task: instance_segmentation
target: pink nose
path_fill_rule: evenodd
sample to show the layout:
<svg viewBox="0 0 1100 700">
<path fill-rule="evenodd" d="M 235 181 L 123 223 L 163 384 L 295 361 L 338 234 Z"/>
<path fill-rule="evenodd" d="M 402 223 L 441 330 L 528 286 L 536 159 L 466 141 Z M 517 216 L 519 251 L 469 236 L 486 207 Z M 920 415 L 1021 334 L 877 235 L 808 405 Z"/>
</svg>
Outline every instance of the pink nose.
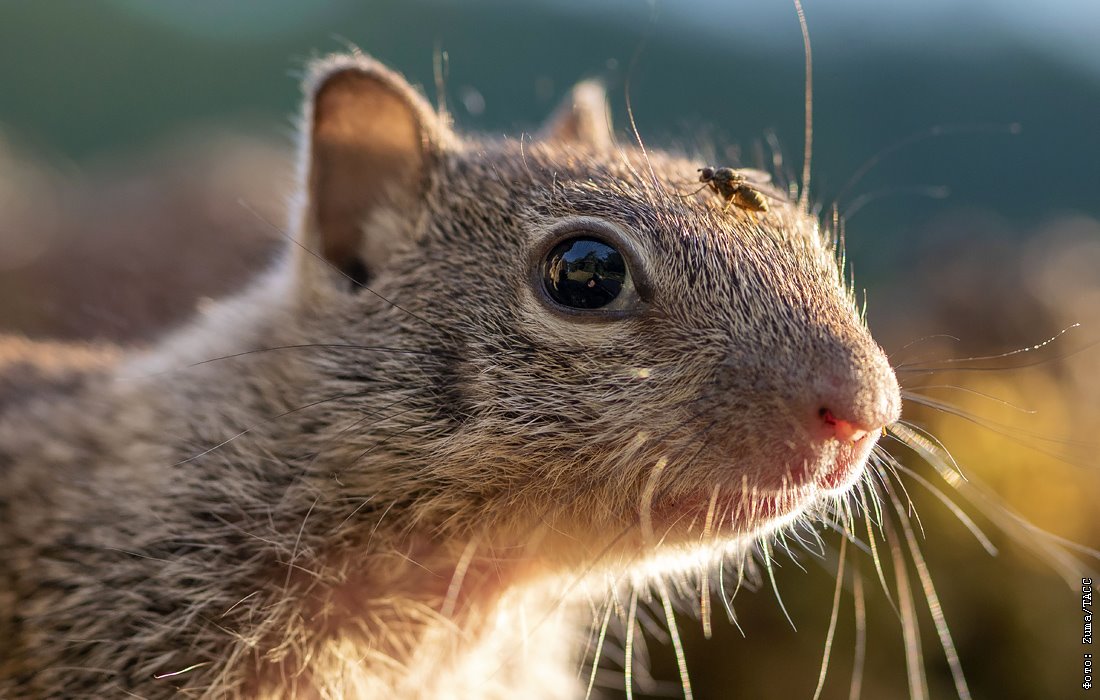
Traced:
<svg viewBox="0 0 1100 700">
<path fill-rule="evenodd" d="M 819 412 L 822 421 L 826 427 L 826 432 L 831 433 L 831 436 L 842 442 L 855 442 L 866 436 L 870 430 L 853 422 L 836 417 L 830 409 L 826 408 L 821 408 Z"/>
<path fill-rule="evenodd" d="M 803 400 L 801 414 L 810 426 L 811 436 L 826 440 L 834 439 L 843 444 L 852 444 L 875 435 L 900 417 L 900 393 L 896 378 L 885 356 L 879 351 L 848 357 L 840 355 L 840 359 L 810 369 L 813 374 L 812 392 Z"/>
</svg>

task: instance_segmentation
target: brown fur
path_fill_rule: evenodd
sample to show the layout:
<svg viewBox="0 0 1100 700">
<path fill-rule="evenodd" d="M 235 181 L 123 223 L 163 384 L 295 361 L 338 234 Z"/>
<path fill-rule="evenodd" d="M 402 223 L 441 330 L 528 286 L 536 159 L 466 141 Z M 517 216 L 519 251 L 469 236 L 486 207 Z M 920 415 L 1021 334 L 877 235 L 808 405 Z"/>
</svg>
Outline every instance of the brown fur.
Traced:
<svg viewBox="0 0 1100 700">
<path fill-rule="evenodd" d="M 680 565 L 663 555 L 691 550 L 712 560 L 730 556 L 798 516 L 826 507 L 832 495 L 801 483 L 839 459 L 836 443 L 812 441 L 806 433 L 821 407 L 889 422 L 898 416 L 897 385 L 881 351 L 868 335 L 817 222 L 784 200 L 759 220 L 704 194 L 683 198 L 676 187 L 695 176 L 696 161 L 610 144 L 597 136 L 590 93 L 558 116 L 584 125 L 550 124 L 542 141 L 462 139 L 399 77 L 362 55 L 321 60 L 307 85 L 300 197 L 290 255 L 243 295 L 217 306 L 150 352 L 125 356 L 108 370 L 86 371 L 63 395 L 21 401 L 0 415 L 0 571 L 0 694 L 12 697 L 190 696 L 201 697 L 571 697 L 580 694 L 572 664 L 583 622 L 573 603 L 623 582 L 642 587 Z M 645 307 L 617 321 L 584 322 L 547 310 L 532 289 L 529 259 L 553 227 L 569 224 L 612 226 L 637 253 Z"/>
</svg>

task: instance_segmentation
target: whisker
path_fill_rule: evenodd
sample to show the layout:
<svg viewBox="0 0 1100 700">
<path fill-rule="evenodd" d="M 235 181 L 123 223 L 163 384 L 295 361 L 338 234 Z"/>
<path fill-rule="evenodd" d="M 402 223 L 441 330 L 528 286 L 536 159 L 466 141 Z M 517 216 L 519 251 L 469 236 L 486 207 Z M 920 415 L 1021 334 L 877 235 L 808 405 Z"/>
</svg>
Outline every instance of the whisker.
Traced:
<svg viewBox="0 0 1100 700">
<path fill-rule="evenodd" d="M 1014 535 L 1015 540 L 1029 549 L 1061 575 L 1068 585 L 1073 586 L 1079 582 L 1076 575 L 1082 564 L 1064 550 L 1076 551 L 1089 558 L 1100 560 L 1100 552 L 1058 536 L 1034 525 L 1008 508 L 987 486 L 975 477 L 963 481 L 950 467 L 936 451 L 927 449 L 925 445 L 918 443 L 920 456 L 938 471 L 942 478 L 1007 534 Z M 1054 543 L 1056 548 L 1041 546 L 1040 542 Z"/>
<path fill-rule="evenodd" d="M 947 507 L 963 526 L 968 529 L 985 551 L 991 556 L 997 556 L 998 550 L 976 523 L 953 501 L 940 489 L 916 472 L 895 461 L 893 465 L 895 469 L 899 470 L 915 480 L 923 486 Z"/>
<path fill-rule="evenodd" d="M 441 610 L 441 615 L 445 618 L 451 618 L 455 611 L 460 590 L 465 578 L 468 568 L 479 545 L 479 539 L 475 537 L 468 542 L 457 563 L 450 583 L 447 590 Z"/>
<path fill-rule="evenodd" d="M 848 540 L 842 537 L 838 557 L 838 566 L 832 606 L 817 685 L 812 700 L 819 700 L 824 684 L 831 655 L 833 641 L 839 615 L 840 597 L 843 584 L 847 551 L 846 547 Z"/>
<path fill-rule="evenodd" d="M 362 411 L 362 416 L 343 428 L 321 445 L 310 460 L 309 466 L 312 467 L 323 452 L 326 449 L 333 443 L 347 433 L 361 426 L 369 419 L 373 417 L 381 416 L 375 423 L 371 423 L 368 427 L 372 427 L 388 419 L 401 415 L 400 413 L 391 415 L 382 415 L 391 408 L 407 401 L 406 397 L 402 397 L 392 402 L 388 403 L 376 410 L 372 411 Z"/>
<path fill-rule="evenodd" d="M 813 138 L 813 72 L 812 51 L 808 27 L 803 8 L 800 0 L 793 0 L 797 14 L 802 37 L 804 53 L 804 154 L 801 181 L 801 190 L 798 202 L 800 208 L 806 210 L 809 199 Z"/>
<path fill-rule="evenodd" d="M 897 513 L 910 554 L 925 593 L 926 601 L 950 669 L 957 693 L 960 700 L 970 700 L 971 696 L 964 676 L 955 646 L 930 574 L 913 532 L 902 512 L 901 505 L 894 494 L 889 495 Z"/>
<path fill-rule="evenodd" d="M 295 565 L 302 536 L 309 518 L 320 499 L 320 495 L 318 495 L 313 502 L 307 511 L 301 523 L 289 558 L 287 571 L 283 586 L 284 593 L 289 590 L 290 581 Z"/>
<path fill-rule="evenodd" d="M 744 631 L 741 627 L 732 606 L 732 597 L 726 595 L 724 582 L 725 562 L 720 562 L 718 575 L 719 591 L 722 601 L 730 623 L 734 624 L 742 636 L 745 636 Z M 741 579 L 745 559 L 745 555 L 743 553 L 739 558 L 738 589 L 740 586 Z M 733 596 L 736 597 L 736 588 Z"/>
<path fill-rule="evenodd" d="M 794 195 L 792 188 L 793 184 L 785 170 L 783 155 L 776 132 L 769 128 L 764 132 L 764 139 L 770 153 L 771 168 L 771 172 L 776 181 L 776 186 L 790 198 Z"/>
<path fill-rule="evenodd" d="M 853 174 L 840 190 L 834 200 L 839 202 L 867 173 L 888 157 L 905 148 L 926 139 L 955 134 L 1005 133 L 1015 135 L 1020 133 L 1022 127 L 1016 123 L 1010 124 L 966 124 L 938 125 L 915 132 L 882 149 L 862 164 Z"/>
<path fill-rule="evenodd" d="M 903 345 L 898 352 L 902 352 L 909 349 L 914 346 L 927 341 L 937 339 L 948 339 L 957 342 L 961 342 L 961 338 L 948 334 L 941 333 L 923 336 Z M 896 353 L 888 353 L 887 356 L 892 361 Z"/>
<path fill-rule="evenodd" d="M 923 397 L 915 390 L 944 389 L 948 389 L 963 392 L 984 398 L 1020 412 L 1031 415 L 1039 413 L 1037 409 L 1026 409 L 1016 405 L 1004 399 L 967 387 L 949 384 L 932 384 L 909 387 L 901 391 L 902 398 L 907 398 L 910 396 Z"/>
<path fill-rule="evenodd" d="M 592 649 L 595 637 L 599 628 L 594 628 L 586 635 L 585 644 L 578 657 L 581 661 L 577 669 L 576 677 L 579 681 L 583 677 L 584 671 L 584 666 L 588 659 L 590 650 Z M 590 613 L 595 620 L 597 617 L 597 601 L 591 598 L 588 602 Z M 524 643 L 526 646 L 526 639 Z"/>
<path fill-rule="evenodd" d="M 849 700 L 859 700 L 861 693 L 863 678 L 863 673 L 866 660 L 866 609 L 865 596 L 862 576 L 859 570 L 857 562 L 853 569 L 853 584 L 854 624 L 856 633 L 852 677 L 850 685 Z"/>
<path fill-rule="evenodd" d="M 647 542 L 653 540 L 652 516 L 651 512 L 652 502 L 658 480 L 668 463 L 667 457 L 662 456 L 654 464 L 642 493 L 642 499 L 640 513 L 640 521 L 643 537 Z"/>
<path fill-rule="evenodd" d="M 354 457 L 346 466 L 351 466 L 357 463 L 363 458 L 384 446 L 394 439 L 408 432 L 417 426 L 414 424 L 394 433 L 392 433 L 371 445 Z M 401 416 L 417 410 L 418 406 L 409 408 L 383 417 L 371 425 L 377 425 L 381 423 Z"/>
<path fill-rule="evenodd" d="M 772 557 L 770 548 L 766 541 L 761 543 L 764 557 L 764 564 L 774 593 L 777 601 L 785 617 L 793 630 L 798 631 L 787 609 L 779 592 L 774 570 L 773 563 L 774 558 Z"/>
<path fill-rule="evenodd" d="M 868 541 L 872 551 L 872 559 L 880 584 L 889 604 L 900 620 L 901 613 L 890 592 L 890 588 L 887 584 L 882 564 L 882 559 L 879 553 L 871 522 L 869 518 L 865 518 L 864 521 L 867 527 Z M 864 513 L 869 512 L 867 501 L 866 491 L 861 489 L 859 495 L 861 501 L 864 507 Z M 880 533 L 884 527 L 884 520 L 880 520 Z"/>
<path fill-rule="evenodd" d="M 642 599 L 643 605 L 639 607 L 638 614 L 638 619 L 644 631 L 649 633 L 660 645 L 667 645 L 671 644 L 671 636 L 667 633 L 666 628 L 659 623 L 652 611 L 647 609 L 647 605 L 655 605 L 652 599 Z M 640 642 L 645 639 L 645 635 L 639 635 L 638 640 Z"/>
<path fill-rule="evenodd" d="M 871 496 L 869 510 L 866 503 L 861 503 L 865 517 L 869 520 L 868 527 L 872 524 L 878 527 L 880 536 L 882 535 L 882 529 L 883 517 L 881 501 L 877 484 L 881 484 L 883 491 L 891 488 L 887 478 L 881 469 L 867 469 L 867 479 L 860 485 L 866 487 L 866 493 Z M 878 466 L 878 450 L 873 450 L 869 460 L 872 466 Z"/>
<path fill-rule="evenodd" d="M 928 700 L 927 680 L 925 673 L 920 637 L 918 620 L 913 599 L 904 556 L 891 522 L 886 521 L 885 533 L 894 564 L 895 579 L 899 603 L 909 687 L 911 700 Z"/>
<path fill-rule="evenodd" d="M 303 410 L 321 405 L 344 398 L 355 398 L 367 395 L 371 392 L 363 391 L 359 392 L 341 394 L 317 400 L 272 416 L 250 426 L 217 444 L 189 457 L 176 462 L 169 466 L 174 467 L 185 464 L 210 454 L 258 428 Z"/>
<path fill-rule="evenodd" d="M 1080 583 L 1079 572 L 1088 566 L 1068 552 L 1075 551 L 1090 559 L 1100 561 L 1100 551 L 1071 541 L 1049 532 L 1033 524 L 1007 507 L 986 485 L 975 479 L 954 484 L 964 497 L 1002 530 L 1057 572 L 1071 588 Z"/>
<path fill-rule="evenodd" d="M 1092 465 L 1087 462 L 1078 462 L 1076 457 L 1059 453 L 1017 437 L 1021 435 L 1035 441 L 1045 442 L 1067 447 L 1076 447 L 1088 450 L 1095 449 L 1098 445 L 1081 441 L 1053 438 L 1031 431 L 1014 428 L 1006 424 L 986 419 L 947 403 L 923 397 L 909 396 L 908 400 L 962 419 L 1002 436 L 1010 441 L 1072 466 L 1088 469 Z"/>
<path fill-rule="evenodd" d="M 877 456 L 879 458 L 876 463 L 883 468 L 893 477 L 893 482 L 901 491 L 905 498 L 907 506 L 907 515 L 916 519 L 921 533 L 921 537 L 925 536 L 923 525 L 915 505 L 904 483 L 901 479 L 895 466 L 900 464 L 894 456 L 882 450 Z M 894 495 L 894 490 L 888 486 L 885 490 L 888 494 Z"/>
<path fill-rule="evenodd" d="M 681 681 L 684 700 L 693 700 L 693 695 L 683 646 L 667 589 L 662 578 L 658 577 L 656 582 L 669 631 L 671 637 Z"/>
<path fill-rule="evenodd" d="M 637 126 L 633 110 L 631 95 L 632 80 L 640 57 L 645 48 L 656 25 L 657 7 L 655 0 L 651 0 L 650 4 L 651 8 L 650 21 L 646 33 L 633 53 L 624 85 L 624 93 L 627 113 L 632 132 L 649 170 L 656 193 L 660 193 L 664 189 L 655 172 Z"/>
<path fill-rule="evenodd" d="M 800 521 L 796 523 L 796 530 L 792 534 L 802 546 L 804 550 L 812 554 L 816 557 L 820 559 L 825 557 L 825 542 L 815 528 L 811 527 L 808 522 Z M 812 544 L 805 539 L 797 530 L 799 527 L 813 540 Z"/>
<path fill-rule="evenodd" d="M 369 496 L 362 499 L 360 502 L 344 520 L 335 528 L 334 533 L 337 532 L 349 521 L 373 500 L 374 496 Z"/>
<path fill-rule="evenodd" d="M 776 538 L 779 542 L 788 556 L 789 559 L 804 573 L 809 573 L 791 550 L 787 541 L 787 535 L 790 530 L 785 529 L 775 534 Z"/>
<path fill-rule="evenodd" d="M 900 420 L 887 428 L 887 432 L 896 440 L 900 439 L 909 449 L 913 449 L 913 444 L 920 445 L 923 450 L 935 453 L 948 462 L 960 479 L 966 480 L 966 474 L 962 471 L 961 467 L 947 448 L 938 438 L 928 431 L 912 422 Z"/>
<path fill-rule="evenodd" d="M 235 358 L 253 354 L 295 349 L 347 349 L 365 352 L 384 352 L 398 354 L 419 355 L 454 360 L 462 359 L 459 356 L 434 350 L 425 350 L 405 348 L 395 348 L 380 346 L 367 346 L 355 344 L 339 343 L 304 343 L 255 349 L 209 359 L 193 363 L 188 367 L 196 367 L 217 361 Z"/>
<path fill-rule="evenodd" d="M 638 598 L 638 591 L 636 585 L 632 590 L 626 620 L 627 629 L 626 629 L 624 669 L 624 689 L 627 700 L 633 700 L 633 658 Z"/>
<path fill-rule="evenodd" d="M 709 579 L 710 562 L 705 560 L 701 566 L 700 607 L 704 637 L 709 640 L 712 636 L 711 607 L 710 603 L 711 593 Z M 712 491 L 704 524 L 702 539 L 706 540 L 711 537 L 714 517 L 720 486 L 716 484 Z"/>
<path fill-rule="evenodd" d="M 367 540 L 367 546 L 369 546 L 385 518 L 393 507 L 397 504 L 396 500 L 390 503 L 382 512 L 372 528 Z"/>
<path fill-rule="evenodd" d="M 930 362 L 917 362 L 900 364 L 894 367 L 895 372 L 964 371 L 1005 371 L 1036 366 L 1050 362 L 1068 358 L 1092 348 L 1100 343 L 1100 339 L 1088 343 L 1082 347 L 1064 355 L 1028 362 L 1019 363 L 1006 367 L 970 367 L 956 366 L 964 363 L 988 361 L 1009 358 L 1040 350 L 1054 342 L 1072 330 L 1081 327 L 1081 323 L 1074 323 L 1042 342 L 1029 346 L 998 354 L 960 358 L 951 358 Z M 946 367 L 928 367 L 932 362 Z"/>
<path fill-rule="evenodd" d="M 900 195 L 914 195 L 934 199 L 944 199 L 951 195 L 948 187 L 941 185 L 914 185 L 885 188 L 863 194 L 856 198 L 840 213 L 840 217 L 850 223 L 854 216 L 870 204 L 887 197 L 892 197 Z"/>
<path fill-rule="evenodd" d="M 859 541 L 855 539 L 854 531 L 854 522 L 855 514 L 853 511 L 853 501 L 850 494 L 845 494 L 841 501 L 843 516 L 842 522 L 843 526 L 843 534 L 848 538 L 853 540 L 859 545 Z"/>
<path fill-rule="evenodd" d="M 651 510 L 658 483 L 669 462 L 668 457 L 663 456 L 657 459 L 650 472 L 642 492 L 639 514 L 643 538 L 648 542 L 652 542 L 653 537 L 652 518 Z M 703 413 L 705 409 L 691 415 L 665 434 L 666 437 L 682 427 Z M 686 463 L 691 463 L 708 446 L 708 442 L 704 439 L 696 452 Z M 718 421 L 716 420 L 708 424 L 701 432 L 704 438 Z"/>
<path fill-rule="evenodd" d="M 592 659 L 592 668 L 585 696 L 585 700 L 589 700 L 594 686 L 599 667 L 599 663 L 613 607 L 612 603 L 609 601 L 606 606 L 606 610 L 599 631 L 598 639 Z"/>
<path fill-rule="evenodd" d="M 619 542 L 632 528 L 626 525 L 583 567 L 573 576 L 568 584 L 563 587 L 555 603 L 551 605 L 529 630 L 530 635 L 548 621 L 552 615 L 564 605 L 574 591 L 587 577 L 595 567 Z M 507 661 L 503 661 L 489 676 L 490 678 L 500 673 L 507 665 Z"/>
<path fill-rule="evenodd" d="M 839 523 L 832 519 L 826 518 L 822 519 L 822 523 L 829 529 L 837 533 L 847 540 L 859 551 L 869 556 L 873 556 L 871 550 L 865 541 L 858 536 L 853 532 L 855 516 L 853 514 L 851 523 Z"/>
</svg>

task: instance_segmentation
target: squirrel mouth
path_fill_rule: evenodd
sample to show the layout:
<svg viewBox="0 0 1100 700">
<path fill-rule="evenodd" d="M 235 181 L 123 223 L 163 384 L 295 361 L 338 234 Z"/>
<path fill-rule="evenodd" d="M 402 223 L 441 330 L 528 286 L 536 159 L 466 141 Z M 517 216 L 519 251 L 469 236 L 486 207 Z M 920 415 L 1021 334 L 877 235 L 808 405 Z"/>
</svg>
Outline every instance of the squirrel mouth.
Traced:
<svg viewBox="0 0 1100 700">
<path fill-rule="evenodd" d="M 878 433 L 866 432 L 854 439 L 846 440 L 830 439 L 825 444 L 812 448 L 807 448 L 796 455 L 794 463 L 798 465 L 789 469 L 787 479 L 795 488 L 809 488 L 828 495 L 840 495 L 850 489 L 861 477 L 872 450 L 878 439 Z"/>
<path fill-rule="evenodd" d="M 730 532 L 738 536 L 752 535 L 763 529 L 792 520 L 803 512 L 815 501 L 817 493 L 813 488 L 791 486 L 778 491 L 757 491 L 743 492 L 739 489 L 719 488 L 705 493 L 701 491 L 665 499 L 655 504 L 652 513 L 655 524 L 664 523 L 666 536 L 673 528 L 702 534 L 709 530 L 715 533 Z"/>
<path fill-rule="evenodd" d="M 835 457 L 824 470 L 816 475 L 815 482 L 824 493 L 831 495 L 839 495 L 849 490 L 860 479 L 873 448 L 877 442 L 878 435 L 869 433 L 853 441 L 840 441 L 837 447 Z"/>
<path fill-rule="evenodd" d="M 749 533 L 789 521 L 804 512 L 823 496 L 839 496 L 850 490 L 861 478 L 872 450 L 878 439 L 878 434 L 868 433 L 853 441 L 833 440 L 826 450 L 808 451 L 797 469 L 790 469 L 786 478 L 772 488 L 761 487 L 753 488 L 724 484 L 710 490 L 695 490 L 685 494 L 658 499 L 653 505 L 654 521 L 685 526 L 689 530 L 710 527 L 704 524 L 712 522 L 722 529 L 728 529 L 731 524 L 736 532 Z"/>
</svg>

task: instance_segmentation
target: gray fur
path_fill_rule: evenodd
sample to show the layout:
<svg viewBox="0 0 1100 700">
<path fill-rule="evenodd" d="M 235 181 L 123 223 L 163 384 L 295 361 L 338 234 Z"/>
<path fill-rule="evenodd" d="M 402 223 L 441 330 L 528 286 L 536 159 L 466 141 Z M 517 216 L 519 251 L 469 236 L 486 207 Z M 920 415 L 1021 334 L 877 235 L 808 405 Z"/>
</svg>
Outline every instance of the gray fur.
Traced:
<svg viewBox="0 0 1100 700">
<path fill-rule="evenodd" d="M 359 55 L 321 61 L 306 90 L 311 94 L 335 71 L 356 70 L 379 76 L 413 104 L 426 140 L 423 176 L 410 207 L 373 209 L 364 226 L 364 252 L 385 245 L 384 265 L 368 259 L 370 291 L 348 291 L 349 283 L 318 258 L 293 245 L 284 261 L 245 294 L 220 305 L 146 354 L 128 356 L 53 395 L 12 404 L 0 420 L 0 695 L 7 697 L 302 697 L 572 697 L 576 694 L 573 642 L 583 629 L 571 605 L 589 581 L 610 575 L 649 576 L 640 563 L 670 548 L 717 541 L 725 552 L 824 502 L 826 495 L 794 488 L 792 470 L 821 471 L 837 454 L 826 442 L 807 458 L 805 433 L 820 405 L 889 423 L 898 412 L 897 385 L 880 349 L 869 336 L 816 221 L 784 200 L 758 219 L 704 193 L 683 198 L 700 162 L 622 145 L 458 138 L 401 79 Z M 617 322 L 579 323 L 551 314 L 531 290 L 529 256 L 551 226 L 577 217 L 595 217 L 617 227 L 638 249 L 653 285 L 643 313 Z M 298 241 L 318 250 L 306 193 L 293 220 Z M 694 498 L 720 492 L 718 524 L 705 534 Z M 759 504 L 760 493 L 778 494 L 782 514 Z M 308 162 L 309 105 L 302 162 Z"/>
</svg>

